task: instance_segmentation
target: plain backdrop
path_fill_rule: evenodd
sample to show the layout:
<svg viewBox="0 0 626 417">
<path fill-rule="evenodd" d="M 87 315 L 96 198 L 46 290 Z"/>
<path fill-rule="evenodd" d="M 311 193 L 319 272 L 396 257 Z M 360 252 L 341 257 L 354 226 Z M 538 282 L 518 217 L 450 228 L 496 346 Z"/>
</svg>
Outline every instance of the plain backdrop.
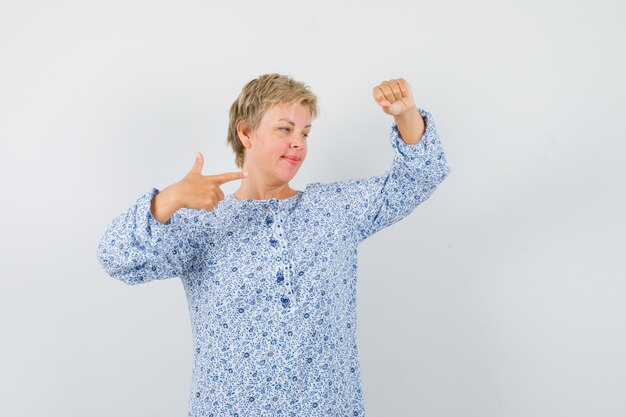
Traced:
<svg viewBox="0 0 626 417">
<path fill-rule="evenodd" d="M 393 152 L 388 140 L 392 119 L 373 102 L 372 88 L 383 81 L 403 76 L 412 87 L 417 105 L 433 114 L 452 172 L 432 196 L 408 217 L 364 241 L 359 250 L 358 337 L 367 417 L 390 416 L 565 417 L 626 415 L 626 221 L 624 113 L 626 109 L 625 5 L 618 1 L 356 1 L 300 2 L 286 1 L 0 1 L 0 257 L 0 416 L 119 417 L 186 417 L 193 354 L 189 315 L 181 280 L 175 278 L 131 287 L 106 275 L 96 257 L 96 247 L 108 223 L 152 187 L 161 189 L 183 177 L 191 169 L 197 149 L 205 155 L 204 175 L 236 170 L 233 153 L 226 145 L 228 110 L 246 82 L 264 73 L 279 72 L 306 83 L 319 98 L 321 113 L 313 122 L 307 159 L 291 185 L 302 191 L 308 182 L 327 182 L 378 175 L 390 167 Z M 224 193 L 232 193 L 239 184 L 225 184 Z"/>
</svg>

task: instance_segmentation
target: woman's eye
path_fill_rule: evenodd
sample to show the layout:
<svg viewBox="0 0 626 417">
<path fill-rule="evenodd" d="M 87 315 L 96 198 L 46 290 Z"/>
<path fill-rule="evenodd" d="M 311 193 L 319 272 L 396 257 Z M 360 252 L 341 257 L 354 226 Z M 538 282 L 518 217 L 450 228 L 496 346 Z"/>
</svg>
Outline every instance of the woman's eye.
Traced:
<svg viewBox="0 0 626 417">
<path fill-rule="evenodd" d="M 290 131 L 291 129 L 287 127 L 282 127 L 280 129 L 279 127 L 279 131 L 281 129 L 287 130 L 285 131 Z M 305 138 L 308 138 L 309 134 L 303 134 Z"/>
</svg>

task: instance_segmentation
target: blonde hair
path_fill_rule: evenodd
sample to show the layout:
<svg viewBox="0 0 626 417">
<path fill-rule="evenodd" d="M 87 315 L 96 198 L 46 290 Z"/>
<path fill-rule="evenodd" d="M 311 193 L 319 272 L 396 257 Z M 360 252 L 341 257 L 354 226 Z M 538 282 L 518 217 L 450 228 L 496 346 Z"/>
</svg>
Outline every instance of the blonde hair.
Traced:
<svg viewBox="0 0 626 417">
<path fill-rule="evenodd" d="M 237 123 L 242 120 L 250 133 L 256 129 L 266 111 L 276 104 L 299 104 L 308 106 L 313 120 L 318 114 L 317 98 L 304 83 L 295 80 L 288 76 L 275 73 L 261 75 L 248 82 L 243 88 L 237 99 L 231 104 L 227 140 L 235 154 L 235 162 L 238 168 L 243 168 L 245 149 L 239 138 L 237 131 Z"/>
</svg>

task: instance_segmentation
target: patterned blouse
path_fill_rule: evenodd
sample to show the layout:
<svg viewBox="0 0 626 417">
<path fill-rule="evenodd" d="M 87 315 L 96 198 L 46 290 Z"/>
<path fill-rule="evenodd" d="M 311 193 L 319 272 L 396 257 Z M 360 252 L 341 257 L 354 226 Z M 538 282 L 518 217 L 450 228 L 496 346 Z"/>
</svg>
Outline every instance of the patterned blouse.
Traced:
<svg viewBox="0 0 626 417">
<path fill-rule="evenodd" d="M 394 153 L 391 169 L 379 176 L 328 183 L 311 183 L 287 199 L 239 200 L 230 193 L 211 211 L 181 208 L 164 224 L 157 222 L 150 212 L 151 199 L 160 191 L 154 188 L 144 194 L 128 209 L 112 220 L 98 245 L 98 259 L 108 275 L 131 285 L 173 277 L 181 278 L 187 297 L 192 328 L 194 361 L 187 416 L 235 416 L 244 417 L 279 416 L 365 416 L 356 333 L 357 245 L 378 231 L 404 218 L 429 197 L 450 171 L 430 112 L 419 109 L 427 128 L 418 144 L 405 144 L 396 124 L 392 122 L 390 140 Z"/>
</svg>

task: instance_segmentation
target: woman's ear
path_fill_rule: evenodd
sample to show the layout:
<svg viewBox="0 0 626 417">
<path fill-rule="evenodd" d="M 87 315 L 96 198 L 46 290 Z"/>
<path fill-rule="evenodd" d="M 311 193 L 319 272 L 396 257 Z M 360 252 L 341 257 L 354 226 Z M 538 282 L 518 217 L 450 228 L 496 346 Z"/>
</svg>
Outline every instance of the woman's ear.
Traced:
<svg viewBox="0 0 626 417">
<path fill-rule="evenodd" d="M 250 137 L 247 130 L 244 120 L 240 120 L 237 124 L 237 131 L 239 139 L 245 148 L 249 148 L 250 146 Z"/>
</svg>

